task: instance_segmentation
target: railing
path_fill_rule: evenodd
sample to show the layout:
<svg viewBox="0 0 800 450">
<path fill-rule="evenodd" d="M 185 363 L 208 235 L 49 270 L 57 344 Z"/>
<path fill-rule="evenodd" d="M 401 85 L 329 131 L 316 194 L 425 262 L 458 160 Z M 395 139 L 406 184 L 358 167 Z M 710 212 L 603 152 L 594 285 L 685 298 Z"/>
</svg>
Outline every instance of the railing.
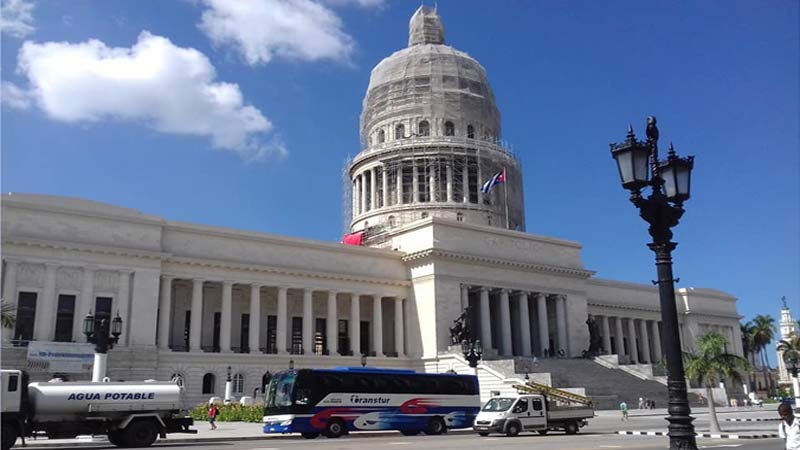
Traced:
<svg viewBox="0 0 800 450">
<path fill-rule="evenodd" d="M 483 149 L 490 151 L 495 151 L 503 153 L 516 160 L 517 158 L 513 151 L 503 145 L 503 141 L 490 141 L 453 136 L 411 136 L 413 137 L 389 141 L 379 144 L 375 144 L 361 151 L 352 162 L 354 164 L 363 159 L 375 156 L 377 154 L 394 151 L 398 149 L 418 147 L 428 147 L 437 145 L 448 146 L 459 146 Z"/>
</svg>

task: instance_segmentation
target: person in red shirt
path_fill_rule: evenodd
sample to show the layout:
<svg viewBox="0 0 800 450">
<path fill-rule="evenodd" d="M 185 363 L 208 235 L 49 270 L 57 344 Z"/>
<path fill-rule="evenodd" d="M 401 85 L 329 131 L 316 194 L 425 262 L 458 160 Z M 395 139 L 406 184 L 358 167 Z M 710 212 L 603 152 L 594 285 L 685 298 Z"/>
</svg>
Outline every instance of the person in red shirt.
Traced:
<svg viewBox="0 0 800 450">
<path fill-rule="evenodd" d="M 218 409 L 214 403 L 211 403 L 208 410 L 208 421 L 210 425 L 210 430 L 216 430 L 217 428 L 215 424 L 215 421 L 217 416 L 219 412 Z"/>
</svg>

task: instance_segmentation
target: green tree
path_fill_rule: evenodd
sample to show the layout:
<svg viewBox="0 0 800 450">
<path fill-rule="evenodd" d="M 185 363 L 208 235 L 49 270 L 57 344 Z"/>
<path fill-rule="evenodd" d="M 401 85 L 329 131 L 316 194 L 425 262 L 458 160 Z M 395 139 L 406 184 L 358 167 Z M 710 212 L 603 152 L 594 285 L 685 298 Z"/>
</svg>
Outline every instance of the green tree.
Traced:
<svg viewBox="0 0 800 450">
<path fill-rule="evenodd" d="M 726 338 L 720 334 L 711 332 L 701 337 L 697 342 L 697 353 L 684 353 L 685 371 L 687 378 L 695 381 L 706 389 L 706 397 L 709 410 L 711 433 L 720 433 L 720 428 L 713 397 L 713 388 L 719 385 L 721 381 L 727 379 L 737 383 L 741 383 L 741 373 L 749 369 L 749 364 L 745 358 L 725 352 L 727 342 Z"/>
<path fill-rule="evenodd" d="M 771 387 L 772 381 L 769 376 L 769 370 L 770 366 L 767 349 L 774 337 L 776 330 L 775 319 L 768 315 L 757 315 L 753 320 L 753 345 L 758 349 L 761 356 L 761 362 L 764 380 L 769 391 Z"/>
<path fill-rule="evenodd" d="M 16 322 L 15 307 L 13 304 L 9 303 L 4 300 L 0 300 L 0 325 L 4 328 L 13 328 Z"/>
<path fill-rule="evenodd" d="M 800 363 L 800 335 L 794 333 L 789 335 L 787 339 L 778 341 L 777 350 L 783 352 L 782 357 L 788 368 L 793 363 Z"/>
<path fill-rule="evenodd" d="M 752 322 L 748 322 L 744 323 L 740 323 L 741 338 L 744 357 L 750 362 L 751 366 L 756 366 L 755 362 L 755 358 L 758 351 L 753 341 L 753 333 L 754 327 Z M 748 385 L 751 390 L 754 390 L 755 382 L 753 379 L 753 374 L 752 370 L 748 370 L 747 375 Z"/>
</svg>

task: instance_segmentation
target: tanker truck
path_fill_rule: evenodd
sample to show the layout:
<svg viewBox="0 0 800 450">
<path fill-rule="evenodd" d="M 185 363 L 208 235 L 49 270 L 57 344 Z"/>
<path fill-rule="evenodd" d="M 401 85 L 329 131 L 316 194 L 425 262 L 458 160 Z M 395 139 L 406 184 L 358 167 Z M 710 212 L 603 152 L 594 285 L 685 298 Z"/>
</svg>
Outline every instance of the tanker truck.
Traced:
<svg viewBox="0 0 800 450">
<path fill-rule="evenodd" d="M 165 438 L 168 433 L 197 433 L 189 427 L 194 424 L 192 418 L 180 416 L 182 387 L 173 382 L 65 382 L 58 380 L 28 383 L 27 373 L 17 370 L 0 370 L 2 385 L 2 450 L 9 450 L 19 438 L 43 435 L 52 439 L 73 438 L 80 435 L 106 435 L 111 443 L 119 447 L 148 447 L 159 437 Z"/>
</svg>

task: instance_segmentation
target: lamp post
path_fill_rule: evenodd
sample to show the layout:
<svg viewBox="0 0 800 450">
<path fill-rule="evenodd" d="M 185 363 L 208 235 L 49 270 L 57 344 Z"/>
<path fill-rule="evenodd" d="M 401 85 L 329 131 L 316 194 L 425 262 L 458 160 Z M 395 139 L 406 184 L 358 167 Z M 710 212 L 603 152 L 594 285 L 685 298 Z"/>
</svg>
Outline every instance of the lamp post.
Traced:
<svg viewBox="0 0 800 450">
<path fill-rule="evenodd" d="M 225 395 L 224 402 L 227 404 L 231 402 L 233 397 L 232 394 L 232 381 L 231 370 L 232 370 L 231 366 L 227 366 L 227 372 L 225 388 Z"/>
<path fill-rule="evenodd" d="M 289 370 L 294 370 L 294 363 L 293 359 L 290 359 L 288 367 L 289 367 Z"/>
<path fill-rule="evenodd" d="M 800 360 L 796 357 L 785 362 L 789 363 L 787 368 L 791 375 L 792 379 L 793 394 L 795 399 L 795 407 L 800 406 L 800 381 L 798 377 L 800 370 Z"/>
<path fill-rule="evenodd" d="M 675 300 L 671 253 L 677 244 L 673 242 L 671 228 L 677 225 L 684 211 L 682 203 L 690 197 L 690 178 L 693 165 L 693 156 L 682 158 L 676 155 L 674 148 L 670 143 L 667 160 L 658 160 L 658 142 L 659 134 L 654 115 L 647 118 L 646 141 L 638 141 L 629 125 L 626 141 L 618 144 L 610 144 L 612 156 L 616 160 L 623 188 L 628 189 L 631 193 L 630 201 L 639 209 L 641 217 L 650 225 L 649 230 L 653 242 L 647 245 L 654 252 L 658 276 L 659 295 L 664 334 L 662 335 L 667 363 L 669 402 L 667 417 L 671 450 L 697 450 L 694 427 L 687 396 L 687 389 L 683 364 L 676 304 Z M 652 189 L 648 198 L 643 198 L 641 190 L 648 186 Z"/>
<path fill-rule="evenodd" d="M 367 355 L 364 353 L 362 353 L 360 361 L 362 368 L 366 366 L 367 362 Z"/>
<path fill-rule="evenodd" d="M 482 357 L 482 345 L 480 339 L 475 337 L 475 328 L 473 325 L 473 316 L 471 306 L 466 306 L 463 315 L 465 319 L 464 333 L 465 339 L 463 339 L 461 343 L 463 355 L 469 366 L 474 369 L 476 376 L 478 362 Z"/>
<path fill-rule="evenodd" d="M 122 326 L 123 322 L 118 313 L 110 322 L 107 317 L 95 317 L 90 311 L 84 319 L 83 324 L 83 332 L 87 338 L 88 342 L 96 344 L 95 349 L 92 382 L 101 382 L 106 375 L 107 367 L 107 354 L 108 350 L 113 348 L 114 344 L 118 343 L 122 330 Z"/>
</svg>

